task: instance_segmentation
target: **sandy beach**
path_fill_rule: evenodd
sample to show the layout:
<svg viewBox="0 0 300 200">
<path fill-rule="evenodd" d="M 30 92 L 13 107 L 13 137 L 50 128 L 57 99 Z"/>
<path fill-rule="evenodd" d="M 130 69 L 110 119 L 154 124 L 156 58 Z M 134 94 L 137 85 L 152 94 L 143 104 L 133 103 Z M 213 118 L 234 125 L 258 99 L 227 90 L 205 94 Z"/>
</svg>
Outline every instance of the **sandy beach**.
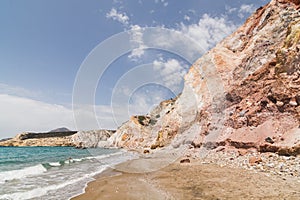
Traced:
<svg viewBox="0 0 300 200">
<path fill-rule="evenodd" d="M 84 193 L 71 200 L 99 200 L 108 199 L 112 200 L 117 199 L 198 199 L 288 199 L 300 199 L 300 184 L 299 180 L 292 179 L 288 179 L 259 172 L 220 166 L 213 164 L 203 164 L 196 159 L 189 163 L 180 163 L 178 161 L 157 171 L 148 173 L 130 173 L 122 172 L 119 170 L 129 166 L 131 161 L 122 164 L 113 169 L 109 169 L 97 177 L 95 181 L 89 183 Z"/>
</svg>

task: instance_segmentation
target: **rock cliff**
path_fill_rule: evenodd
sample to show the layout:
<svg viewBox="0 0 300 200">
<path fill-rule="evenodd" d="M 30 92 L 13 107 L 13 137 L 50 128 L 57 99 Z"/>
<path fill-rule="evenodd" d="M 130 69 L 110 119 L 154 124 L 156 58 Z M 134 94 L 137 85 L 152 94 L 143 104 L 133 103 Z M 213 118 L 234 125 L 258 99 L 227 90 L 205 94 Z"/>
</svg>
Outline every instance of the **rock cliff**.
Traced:
<svg viewBox="0 0 300 200">
<path fill-rule="evenodd" d="M 72 146 L 80 148 L 89 147 L 96 147 L 101 144 L 101 142 L 105 141 L 116 131 L 106 130 L 84 131 L 71 131 L 64 129 L 56 129 L 50 132 L 42 133 L 34 133 L 26 132 L 19 134 L 13 138 L 0 141 L 0 146 Z"/>
<path fill-rule="evenodd" d="M 56 131 L 52 131 L 44 133 L 37 133 L 27 132 L 21 133 L 17 135 L 13 138 L 3 141 L 0 141 L 0 146 L 74 146 L 74 145 L 71 140 L 72 136 L 73 135 L 77 133 L 77 131 L 71 131 L 63 129 L 63 131 L 57 131 L 58 129 Z"/>
<path fill-rule="evenodd" d="M 79 148 L 94 148 L 100 146 L 102 146 L 102 143 L 106 141 L 111 135 L 115 133 L 115 131 L 113 130 L 92 130 L 88 131 L 80 131 L 73 135 L 72 134 L 71 141 L 74 145 L 75 146 Z"/>
<path fill-rule="evenodd" d="M 300 1 L 284 0 L 272 0 L 269 4 L 260 8 L 235 32 L 224 40 L 194 63 L 185 77 L 184 91 L 176 99 L 163 102 L 148 115 L 144 116 L 135 116 L 121 126 L 105 145 L 129 148 L 149 148 L 153 149 L 171 145 L 175 147 L 185 143 L 191 144 L 195 147 L 215 148 L 219 146 L 229 146 L 237 148 L 254 148 L 259 151 L 269 151 L 287 155 L 300 154 L 300 89 L 300 13 L 299 9 Z"/>
</svg>

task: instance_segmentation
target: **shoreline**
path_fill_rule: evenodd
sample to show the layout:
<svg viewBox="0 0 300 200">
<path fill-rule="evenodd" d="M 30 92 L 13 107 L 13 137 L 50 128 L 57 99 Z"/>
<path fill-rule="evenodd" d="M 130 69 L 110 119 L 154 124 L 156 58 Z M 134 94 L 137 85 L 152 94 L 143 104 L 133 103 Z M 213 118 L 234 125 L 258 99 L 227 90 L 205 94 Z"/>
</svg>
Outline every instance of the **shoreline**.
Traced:
<svg viewBox="0 0 300 200">
<path fill-rule="evenodd" d="M 107 167 L 107 168 L 103 170 L 103 171 L 96 175 L 92 177 L 93 179 L 93 180 L 86 182 L 81 192 L 68 198 L 70 200 L 71 200 L 86 193 L 86 189 L 90 186 L 88 185 L 93 182 L 99 180 L 97 179 L 105 178 L 114 177 L 112 176 L 118 175 L 118 173 L 113 171 L 114 170 L 110 167 Z"/>
<path fill-rule="evenodd" d="M 92 177 L 90 177 L 94 180 L 91 180 L 85 183 L 84 187 L 82 188 L 81 192 L 68 198 L 70 200 L 76 198 L 78 196 L 85 194 L 86 190 L 90 183 L 91 183 L 97 180 L 97 179 L 113 177 L 113 176 L 120 175 L 121 173 L 114 170 L 115 167 L 119 165 L 121 165 L 130 161 L 132 160 L 127 160 L 117 164 L 113 164 L 112 166 L 107 166 L 100 172 Z M 119 148 L 117 153 L 124 152 L 122 153 L 126 152 L 128 153 L 133 152 L 137 153 L 137 151 L 130 151 Z M 114 149 L 116 148 L 112 148 L 110 149 Z"/>
<path fill-rule="evenodd" d="M 41 199 L 56 198 L 69 199 L 84 193 L 88 183 L 95 180 L 95 177 L 105 174 L 109 167 L 136 157 L 136 156 L 121 149 L 91 149 L 91 151 L 87 150 L 76 149 L 72 147 L 6 147 L 2 148 L 0 147 L 1 152 L 0 153 L 10 155 L 2 160 L 1 160 L 4 165 L 0 166 L 0 199 L 22 199 L 43 198 Z M 24 155 L 17 164 L 11 162 L 10 156 L 13 158 L 20 155 Z M 39 185 L 39 182 L 42 182 L 46 184 Z M 15 190 L 17 186 L 19 190 Z"/>
<path fill-rule="evenodd" d="M 115 169 L 110 168 L 95 177 L 95 180 L 88 183 L 84 193 L 71 198 L 71 200 L 80 200 L 89 199 L 91 200 L 106 199 L 131 199 L 215 199 L 219 198 L 224 199 L 254 199 L 264 198 L 273 199 L 283 198 L 294 199 L 300 198 L 300 178 L 296 176 L 296 179 L 282 177 L 262 172 L 256 170 L 252 171 L 241 168 L 235 168 L 228 166 L 222 166 L 212 163 L 205 162 L 198 158 L 189 158 L 192 163 L 180 163 L 179 160 L 157 171 L 142 173 L 133 173 L 123 172 L 119 170 L 132 165 L 132 160 L 117 165 Z"/>
</svg>

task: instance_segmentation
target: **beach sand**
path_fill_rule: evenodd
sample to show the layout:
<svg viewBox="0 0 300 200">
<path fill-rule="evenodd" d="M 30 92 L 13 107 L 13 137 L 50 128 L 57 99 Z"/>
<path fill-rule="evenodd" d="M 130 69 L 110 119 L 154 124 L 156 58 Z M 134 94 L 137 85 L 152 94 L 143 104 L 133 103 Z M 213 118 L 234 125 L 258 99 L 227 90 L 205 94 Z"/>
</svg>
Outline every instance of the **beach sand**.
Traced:
<svg viewBox="0 0 300 200">
<path fill-rule="evenodd" d="M 278 176 L 272 176 L 257 172 L 241 169 L 235 169 L 226 167 L 222 167 L 212 164 L 202 164 L 198 161 L 182 164 L 178 161 L 155 172 L 143 173 L 134 173 L 122 172 L 123 169 L 134 165 L 136 169 L 139 168 L 135 161 L 129 161 L 116 167 L 116 169 L 109 169 L 97 177 L 95 181 L 89 183 L 84 193 L 71 200 L 101 200 L 106 199 L 115 200 L 126 199 L 134 200 L 149 199 L 153 200 L 160 199 L 277 199 L 300 199 L 300 185 L 299 181 L 292 179 L 284 179 Z"/>
</svg>

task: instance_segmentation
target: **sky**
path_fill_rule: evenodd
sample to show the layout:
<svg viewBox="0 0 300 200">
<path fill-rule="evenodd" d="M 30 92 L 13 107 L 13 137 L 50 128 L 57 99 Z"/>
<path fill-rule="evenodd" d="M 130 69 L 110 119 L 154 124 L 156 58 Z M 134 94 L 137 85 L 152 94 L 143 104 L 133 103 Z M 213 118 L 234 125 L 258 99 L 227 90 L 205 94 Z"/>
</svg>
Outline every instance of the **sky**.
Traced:
<svg viewBox="0 0 300 200">
<path fill-rule="evenodd" d="M 176 1 L 172 0 L 132 0 L 128 1 L 114 0 L 110 1 L 102 0 L 0 0 L 0 138 L 11 137 L 18 133 L 29 131 L 37 132 L 48 131 L 60 127 L 66 127 L 73 130 L 114 129 L 118 127 L 132 115 L 146 114 L 162 100 L 173 98 L 183 90 L 183 78 L 191 65 L 195 61 L 224 38 L 234 31 L 258 8 L 266 4 L 268 0 L 242 0 L 238 1 L 224 0 L 213 1 L 197 0 Z"/>
</svg>

